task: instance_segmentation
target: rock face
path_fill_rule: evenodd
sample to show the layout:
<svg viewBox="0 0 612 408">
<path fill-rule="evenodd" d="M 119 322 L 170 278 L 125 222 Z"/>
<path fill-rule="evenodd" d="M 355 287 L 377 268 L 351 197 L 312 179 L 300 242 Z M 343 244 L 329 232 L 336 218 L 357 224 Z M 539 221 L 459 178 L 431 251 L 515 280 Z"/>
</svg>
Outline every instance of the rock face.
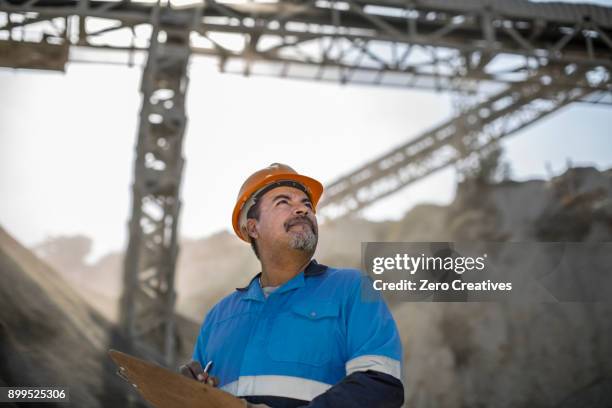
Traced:
<svg viewBox="0 0 612 408">
<path fill-rule="evenodd" d="M 594 384 L 607 383 L 612 372 L 612 309 L 609 305 L 557 303 L 524 305 L 487 303 L 483 304 L 424 303 L 420 304 L 402 304 L 393 311 L 404 341 L 406 398 L 408 406 L 437 406 L 441 407 L 486 406 L 512 407 L 529 406 L 557 407 L 583 389 Z M 575 407 L 587 406 L 582 398 L 571 405 Z M 593 406 L 609 406 L 612 396 L 609 392 L 605 396 L 608 405 Z"/>
<path fill-rule="evenodd" d="M 588 407 L 612 406 L 612 303 L 543 303 L 521 304 L 487 303 L 404 303 L 394 306 L 394 314 L 404 342 L 405 379 L 407 406 L 422 407 L 516 407 L 531 406 L 554 407 Z M 412 241 L 423 240 L 423 231 L 428 231 L 427 240 L 536 241 L 580 241 L 603 242 L 612 240 L 612 171 L 600 172 L 591 168 L 571 170 L 548 183 L 536 181 L 521 183 L 508 182 L 496 185 L 460 185 L 454 202 L 447 208 L 421 208 L 424 217 L 414 218 L 415 209 L 400 223 L 411 226 L 400 230 L 393 240 Z"/>
<path fill-rule="evenodd" d="M 391 306 L 404 343 L 404 369 L 407 407 L 469 407 L 591 407 L 612 406 L 612 305 L 608 303 L 543 303 L 521 304 L 481 303 L 398 303 Z M 420 205 L 411 210 L 400 221 L 376 223 L 357 218 L 326 223 L 320 227 L 320 241 L 316 257 L 323 264 L 359 268 L 361 241 L 497 241 L 501 242 L 568 241 L 612 242 L 612 169 L 601 172 L 593 168 L 575 168 L 549 181 L 507 182 L 492 184 L 474 182 L 459 184 L 455 201 L 448 206 Z M 178 312 L 199 323 L 213 304 L 236 287 L 245 285 L 258 270 L 258 264 L 250 248 L 226 231 L 204 239 L 183 241 L 177 270 Z M 96 272 L 93 280 L 103 287 L 105 281 L 120 280 L 119 261 L 112 270 L 95 265 L 85 272 Z M 110 259 L 121 259 L 117 253 L 105 258 L 108 266 Z M 107 294 L 118 298 L 120 294 L 108 289 Z"/>
</svg>

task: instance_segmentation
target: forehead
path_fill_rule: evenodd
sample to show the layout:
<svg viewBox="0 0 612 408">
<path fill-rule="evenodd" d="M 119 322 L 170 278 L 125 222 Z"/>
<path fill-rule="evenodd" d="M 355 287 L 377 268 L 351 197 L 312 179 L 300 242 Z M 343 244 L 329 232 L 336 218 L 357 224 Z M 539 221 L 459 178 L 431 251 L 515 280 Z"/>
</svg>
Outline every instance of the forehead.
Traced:
<svg viewBox="0 0 612 408">
<path fill-rule="evenodd" d="M 308 199 L 308 195 L 302 191 L 296 188 L 288 186 L 280 186 L 269 191 L 264 194 L 261 199 L 261 202 L 266 202 L 273 201 L 277 197 L 281 195 L 287 196 L 293 200 L 299 200 Z"/>
</svg>

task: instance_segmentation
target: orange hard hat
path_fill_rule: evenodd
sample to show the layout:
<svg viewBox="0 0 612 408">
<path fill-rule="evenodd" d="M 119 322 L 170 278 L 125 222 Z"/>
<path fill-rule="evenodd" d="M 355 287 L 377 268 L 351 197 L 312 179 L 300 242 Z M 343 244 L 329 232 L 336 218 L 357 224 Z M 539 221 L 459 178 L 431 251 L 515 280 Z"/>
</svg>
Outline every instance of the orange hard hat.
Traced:
<svg viewBox="0 0 612 408">
<path fill-rule="evenodd" d="M 243 229 L 246 218 L 246 214 L 255 202 L 255 197 L 261 194 L 263 189 L 270 188 L 277 183 L 278 186 L 287 185 L 292 185 L 303 190 L 310 198 L 314 211 L 323 192 L 323 185 L 315 179 L 299 174 L 290 166 L 278 163 L 274 163 L 269 166 L 254 173 L 245 181 L 240 189 L 233 212 L 232 219 L 233 228 L 235 232 L 243 241 L 250 242 L 249 236 Z"/>
</svg>

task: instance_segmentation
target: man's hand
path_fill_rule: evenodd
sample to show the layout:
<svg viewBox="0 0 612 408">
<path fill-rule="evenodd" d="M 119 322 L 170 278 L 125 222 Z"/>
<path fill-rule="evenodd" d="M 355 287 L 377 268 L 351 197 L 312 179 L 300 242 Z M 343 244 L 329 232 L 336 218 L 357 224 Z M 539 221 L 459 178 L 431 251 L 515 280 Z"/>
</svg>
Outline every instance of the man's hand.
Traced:
<svg viewBox="0 0 612 408">
<path fill-rule="evenodd" d="M 179 370 L 181 374 L 187 377 L 209 385 L 215 387 L 220 383 L 217 377 L 211 376 L 203 370 L 199 362 L 197 361 L 190 361 L 190 362 L 180 367 Z"/>
</svg>

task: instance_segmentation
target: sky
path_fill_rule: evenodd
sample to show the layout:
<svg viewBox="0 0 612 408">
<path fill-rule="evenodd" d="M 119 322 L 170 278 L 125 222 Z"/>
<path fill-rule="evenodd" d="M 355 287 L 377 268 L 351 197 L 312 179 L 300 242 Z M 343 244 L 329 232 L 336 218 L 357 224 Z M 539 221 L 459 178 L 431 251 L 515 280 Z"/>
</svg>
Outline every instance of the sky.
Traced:
<svg viewBox="0 0 612 408">
<path fill-rule="evenodd" d="M 190 64 L 190 85 L 187 104 L 188 124 L 184 146 L 186 162 L 181 193 L 183 205 L 179 229 L 182 236 L 200 238 L 223 229 L 231 229 L 231 213 L 239 187 L 249 174 L 273 162 L 282 162 L 326 184 L 346 172 L 449 118 L 453 113 L 449 94 L 428 91 L 382 88 L 220 74 L 211 60 L 196 56 Z M 140 68 L 110 65 L 70 63 L 65 73 L 0 69 L 0 225 L 24 244 L 32 246 L 50 236 L 84 234 L 95 240 L 90 262 L 110 251 L 123 250 L 126 245 L 137 122 L 141 101 L 139 92 Z M 565 170 L 570 160 L 573 165 L 593 165 L 601 169 L 612 167 L 611 107 L 577 104 L 566 108 L 509 137 L 502 143 L 516 179 L 548 178 Z M 416 204 L 427 202 L 445 204 L 452 201 L 456 179 L 453 169 L 445 169 L 374 205 L 363 214 L 373 220 L 397 219 Z"/>
</svg>

